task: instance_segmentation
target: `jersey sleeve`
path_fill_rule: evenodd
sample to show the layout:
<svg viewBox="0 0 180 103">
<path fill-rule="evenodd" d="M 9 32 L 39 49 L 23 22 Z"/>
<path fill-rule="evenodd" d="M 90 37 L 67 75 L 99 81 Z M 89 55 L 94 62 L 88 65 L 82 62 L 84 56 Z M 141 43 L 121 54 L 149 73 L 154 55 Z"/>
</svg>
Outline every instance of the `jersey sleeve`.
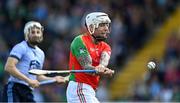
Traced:
<svg viewBox="0 0 180 103">
<path fill-rule="evenodd" d="M 81 37 L 83 36 L 79 36 L 75 38 L 71 44 L 71 48 L 70 49 L 73 55 L 77 57 L 84 56 L 88 56 L 89 54 L 89 53 L 84 43 L 83 42 L 82 38 Z"/>
<path fill-rule="evenodd" d="M 21 45 L 22 44 L 18 44 L 14 46 L 10 53 L 10 57 L 13 57 L 19 60 L 21 59 L 23 55 L 26 51 L 26 50 L 25 46 Z"/>
</svg>

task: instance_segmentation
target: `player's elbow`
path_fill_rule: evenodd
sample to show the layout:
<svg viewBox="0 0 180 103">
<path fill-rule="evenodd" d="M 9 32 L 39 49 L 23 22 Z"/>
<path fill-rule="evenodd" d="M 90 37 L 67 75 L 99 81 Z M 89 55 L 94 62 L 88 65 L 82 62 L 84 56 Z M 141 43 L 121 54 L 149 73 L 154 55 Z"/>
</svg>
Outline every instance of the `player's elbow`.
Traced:
<svg viewBox="0 0 180 103">
<path fill-rule="evenodd" d="M 9 73 L 13 70 L 11 69 L 14 68 L 14 66 L 9 64 L 10 63 L 6 63 L 5 68 L 4 70 L 6 70 L 4 71 Z"/>
<path fill-rule="evenodd" d="M 4 70 L 6 71 L 4 72 L 9 72 L 10 71 L 9 67 L 10 69 L 10 66 L 6 64 Z"/>
<path fill-rule="evenodd" d="M 13 72 L 14 68 L 16 68 L 16 65 L 18 61 L 17 59 L 10 57 L 7 59 L 7 61 L 5 65 L 5 71 L 9 73 Z"/>
</svg>

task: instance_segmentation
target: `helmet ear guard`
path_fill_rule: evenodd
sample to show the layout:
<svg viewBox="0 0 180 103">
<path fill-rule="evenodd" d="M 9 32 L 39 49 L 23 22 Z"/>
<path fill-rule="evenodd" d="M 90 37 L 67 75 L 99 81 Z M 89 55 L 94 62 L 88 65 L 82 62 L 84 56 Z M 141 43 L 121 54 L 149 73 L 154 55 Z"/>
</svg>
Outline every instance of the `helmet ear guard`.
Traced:
<svg viewBox="0 0 180 103">
<path fill-rule="evenodd" d="M 93 34 L 95 30 L 95 25 L 91 24 L 90 26 L 89 24 L 88 31 L 91 33 L 89 34 Z"/>
</svg>

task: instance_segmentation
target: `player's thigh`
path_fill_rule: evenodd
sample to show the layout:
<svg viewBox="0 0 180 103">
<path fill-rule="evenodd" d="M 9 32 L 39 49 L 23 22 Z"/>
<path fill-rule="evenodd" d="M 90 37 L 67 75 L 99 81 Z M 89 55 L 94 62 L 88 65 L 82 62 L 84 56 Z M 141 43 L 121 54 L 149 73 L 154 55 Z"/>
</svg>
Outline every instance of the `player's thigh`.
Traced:
<svg viewBox="0 0 180 103">
<path fill-rule="evenodd" d="M 15 87 L 13 83 L 8 83 L 8 84 L 4 86 L 2 96 L 2 101 L 5 102 L 19 102 L 20 100 L 18 91 L 15 90 Z"/>
<path fill-rule="evenodd" d="M 76 99 L 78 99 L 76 91 L 77 91 L 77 84 L 75 83 L 72 82 L 74 81 L 70 81 L 68 84 L 68 86 L 66 92 L 67 100 Z"/>
<path fill-rule="evenodd" d="M 70 103 L 99 103 L 99 102 L 95 96 L 95 93 L 91 86 L 81 83 L 79 83 L 71 81 L 72 82 L 69 82 L 67 89 L 67 102 Z"/>
<path fill-rule="evenodd" d="M 94 90 L 92 90 L 85 88 L 80 89 L 82 88 L 78 89 L 82 92 L 78 95 L 83 95 L 80 97 L 84 97 L 84 98 L 86 102 L 87 103 L 99 103 L 98 99 L 96 98 Z"/>
<path fill-rule="evenodd" d="M 20 98 L 20 102 L 35 102 L 34 99 L 34 97 L 32 91 L 28 86 L 24 85 L 18 85 L 18 87 L 16 88 L 19 92 L 20 95 L 21 93 Z"/>
<path fill-rule="evenodd" d="M 35 102 L 34 97 L 32 93 L 28 93 L 28 94 L 25 95 L 27 96 L 23 96 L 21 100 L 23 102 Z"/>
</svg>

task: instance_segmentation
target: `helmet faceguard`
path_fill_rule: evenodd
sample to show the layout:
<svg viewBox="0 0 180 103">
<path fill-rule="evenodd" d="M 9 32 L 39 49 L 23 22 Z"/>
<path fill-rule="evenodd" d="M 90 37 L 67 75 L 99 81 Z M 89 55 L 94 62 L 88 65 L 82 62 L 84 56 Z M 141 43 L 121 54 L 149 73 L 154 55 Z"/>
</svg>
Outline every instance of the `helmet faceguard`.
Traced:
<svg viewBox="0 0 180 103">
<path fill-rule="evenodd" d="M 29 21 L 31 22 L 26 23 L 24 28 L 24 32 L 25 40 L 29 42 L 34 45 L 36 45 L 43 41 L 43 33 L 44 29 L 42 25 L 38 22 L 34 21 Z M 32 29 L 36 28 L 40 29 L 42 34 L 41 35 L 41 36 L 36 37 L 36 41 L 34 38 L 34 40 L 30 40 L 29 36 L 31 35 L 31 34 Z"/>
<path fill-rule="evenodd" d="M 40 29 L 42 33 L 43 33 L 44 29 L 42 25 L 38 22 L 34 21 L 29 21 L 31 22 L 26 23 L 24 29 L 25 40 L 28 41 L 29 40 L 28 36 L 31 32 L 32 28 L 34 28 L 35 27 Z M 43 34 L 42 37 L 39 38 L 42 39 L 43 39 Z M 41 41 L 43 40 L 39 40 Z"/>
<path fill-rule="evenodd" d="M 92 12 L 94 13 L 90 13 L 86 16 L 85 21 L 87 28 L 90 34 L 93 34 L 96 28 L 98 28 L 100 23 L 111 23 L 111 21 L 107 14 L 102 12 Z M 91 25 L 91 30 L 90 28 Z"/>
</svg>

